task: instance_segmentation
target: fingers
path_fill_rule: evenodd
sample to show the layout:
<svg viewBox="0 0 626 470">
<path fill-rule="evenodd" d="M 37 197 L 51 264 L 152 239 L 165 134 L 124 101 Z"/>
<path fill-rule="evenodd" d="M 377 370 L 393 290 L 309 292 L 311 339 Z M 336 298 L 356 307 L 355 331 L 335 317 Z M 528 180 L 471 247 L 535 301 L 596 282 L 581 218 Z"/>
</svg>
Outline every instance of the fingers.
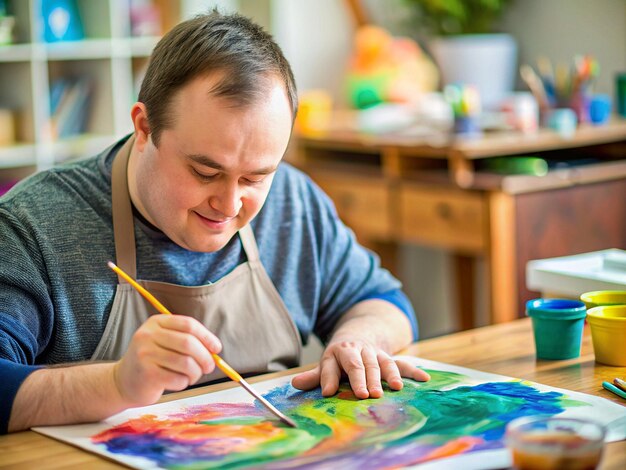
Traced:
<svg viewBox="0 0 626 470">
<path fill-rule="evenodd" d="M 309 390 L 321 386 L 322 395 L 326 397 L 334 395 L 338 390 L 341 377 L 341 370 L 335 358 L 331 356 L 324 356 L 321 360 L 320 365 L 311 370 L 307 371 L 296 376 L 292 380 L 292 385 L 296 388 L 302 390 Z"/>
<path fill-rule="evenodd" d="M 302 373 L 295 376 L 292 380 L 292 385 L 296 388 L 300 390 L 311 390 L 315 388 L 320 385 L 320 366 L 318 366 L 313 369 Z"/>
<path fill-rule="evenodd" d="M 402 360 L 397 360 L 396 363 L 402 377 L 410 378 L 414 380 L 424 382 L 429 381 L 431 377 L 428 373 L 412 364 L 406 361 Z"/>
<path fill-rule="evenodd" d="M 163 328 L 179 331 L 179 332 L 194 335 L 211 353 L 217 353 L 221 352 L 222 347 L 221 343 L 217 337 L 207 329 L 204 325 L 194 318 L 183 315 L 157 315 L 153 317 L 158 324 Z"/>
<path fill-rule="evenodd" d="M 196 383 L 205 372 L 195 358 L 191 356 L 166 349 L 159 348 L 154 350 L 152 359 L 157 366 L 162 369 L 169 372 L 185 377 L 187 383 L 181 388 L 185 388 L 190 385 Z M 168 390 L 174 390 L 168 382 Z M 178 380 L 174 380 L 173 385 L 178 384 Z"/>
<path fill-rule="evenodd" d="M 342 373 L 341 369 L 335 357 L 331 355 L 327 356 L 323 355 L 320 365 L 320 383 L 323 396 L 328 397 L 334 395 L 338 391 Z"/>
<path fill-rule="evenodd" d="M 161 390 L 174 391 L 180 391 L 185 389 L 194 383 L 188 374 L 176 372 L 176 371 L 163 367 L 158 366 L 155 373 L 152 376 L 152 380 L 156 383 L 160 384 Z"/>
<path fill-rule="evenodd" d="M 392 390 L 401 390 L 403 387 L 402 377 L 397 364 L 387 353 L 381 351 L 378 354 L 378 360 L 380 364 L 381 370 L 381 374 L 383 378 L 387 383 Z"/>
<path fill-rule="evenodd" d="M 183 374 L 189 376 L 192 383 L 200 377 L 197 373 L 198 368 L 201 373 L 208 374 L 214 370 L 215 364 L 211 354 L 211 350 L 221 350 L 221 342 L 199 322 L 193 318 L 180 315 L 158 315 L 149 319 L 135 334 L 136 340 L 142 349 L 146 351 L 148 355 L 152 354 L 153 358 L 159 357 L 158 365 Z M 154 354 L 150 351 L 154 348 L 157 350 Z M 169 353 L 171 363 L 167 362 Z"/>
<path fill-rule="evenodd" d="M 195 363 L 189 366 L 197 366 L 202 373 L 207 374 L 214 370 L 215 364 L 208 349 L 194 336 L 173 330 L 159 329 L 154 332 L 153 337 L 154 343 L 164 351 L 172 353 L 172 360 L 182 363 L 179 357 L 187 357 Z M 167 367 L 173 370 L 180 370 L 177 368 Z"/>
<path fill-rule="evenodd" d="M 384 395 L 382 383 L 384 380 L 392 390 L 399 390 L 403 388 L 403 377 L 419 381 L 426 381 L 431 378 L 426 372 L 409 362 L 402 360 L 395 360 L 382 350 L 377 350 L 369 345 L 362 343 L 346 341 L 329 345 L 323 355 L 319 366 L 311 370 L 298 375 L 291 381 L 294 387 L 303 390 L 310 390 L 320 385 L 324 396 L 331 396 L 338 391 L 342 375 L 346 375 L 355 396 L 360 399 L 369 398 L 380 398 Z"/>
<path fill-rule="evenodd" d="M 357 398 L 364 399 L 369 397 L 369 392 L 367 388 L 366 373 L 366 369 L 363 360 L 362 353 L 364 346 L 353 342 L 341 342 L 332 351 L 338 364 L 347 375 L 353 392 Z"/>
<path fill-rule="evenodd" d="M 377 356 L 374 350 L 369 348 L 364 348 L 361 352 L 365 374 L 366 388 L 370 398 L 380 398 L 383 394 L 383 390 L 381 382 L 381 370 Z"/>
<path fill-rule="evenodd" d="M 353 342 L 341 342 L 329 346 L 323 357 L 321 364 L 320 380 L 322 387 L 322 395 L 329 396 L 337 392 L 343 371 L 347 375 L 352 389 L 356 397 L 361 399 L 370 398 L 380 398 L 383 394 L 381 379 L 381 370 L 376 350 L 369 345 Z"/>
<path fill-rule="evenodd" d="M 196 382 L 205 374 L 212 372 L 216 366 L 210 353 L 221 351 L 221 344 L 218 338 L 204 327 L 198 320 L 181 315 L 156 315 L 148 319 L 134 334 L 128 349 L 120 363 L 118 370 L 120 394 L 141 405 L 153 403 L 166 390 L 181 390 Z"/>
</svg>

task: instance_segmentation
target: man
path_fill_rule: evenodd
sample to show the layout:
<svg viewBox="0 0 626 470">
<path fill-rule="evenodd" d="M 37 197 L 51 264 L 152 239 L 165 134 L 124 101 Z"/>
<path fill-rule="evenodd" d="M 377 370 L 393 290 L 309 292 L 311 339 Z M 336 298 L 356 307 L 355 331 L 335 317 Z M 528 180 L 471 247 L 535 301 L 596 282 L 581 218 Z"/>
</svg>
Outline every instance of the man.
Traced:
<svg viewBox="0 0 626 470">
<path fill-rule="evenodd" d="M 340 223 L 328 198 L 307 177 L 281 161 L 289 140 L 298 103 L 291 68 L 269 34 L 239 15 L 223 16 L 215 12 L 179 24 L 156 45 L 136 104 L 130 110 L 135 132 L 96 157 L 29 177 L 0 200 L 0 311 L 1 431 L 15 431 L 34 426 L 99 420 L 130 407 L 152 404 L 166 391 L 181 390 L 193 384 L 222 378 L 210 355 L 219 352 L 239 373 L 250 374 L 297 366 L 303 341 L 313 332 L 327 343 L 319 366 L 294 378 L 293 385 L 304 390 L 320 386 L 325 396 L 334 394 L 344 373 L 358 398 L 381 397 L 383 379 L 394 389 L 402 388 L 401 375 L 424 381 L 429 376 L 406 363 L 393 361 L 389 355 L 409 343 L 416 333 L 412 310 L 396 279 L 378 267 L 376 258 L 357 244 L 351 232 Z M 157 315 L 133 288 L 106 268 L 112 259 L 177 315 Z"/>
</svg>

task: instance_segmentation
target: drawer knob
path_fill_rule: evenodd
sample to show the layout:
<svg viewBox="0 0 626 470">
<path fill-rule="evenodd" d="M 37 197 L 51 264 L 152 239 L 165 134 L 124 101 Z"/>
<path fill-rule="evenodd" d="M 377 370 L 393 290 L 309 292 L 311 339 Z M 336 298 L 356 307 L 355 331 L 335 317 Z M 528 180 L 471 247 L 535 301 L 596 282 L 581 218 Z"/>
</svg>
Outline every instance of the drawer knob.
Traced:
<svg viewBox="0 0 626 470">
<path fill-rule="evenodd" d="M 444 219 L 448 220 L 452 218 L 452 209 L 449 204 L 445 203 L 439 203 L 435 206 L 435 210 L 438 216 Z"/>
</svg>

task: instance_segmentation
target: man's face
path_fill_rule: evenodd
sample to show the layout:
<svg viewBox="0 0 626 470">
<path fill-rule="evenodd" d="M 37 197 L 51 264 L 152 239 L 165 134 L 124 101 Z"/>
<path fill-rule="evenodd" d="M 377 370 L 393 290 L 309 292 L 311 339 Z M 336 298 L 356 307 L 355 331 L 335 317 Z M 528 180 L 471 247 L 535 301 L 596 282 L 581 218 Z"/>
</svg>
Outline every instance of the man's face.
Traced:
<svg viewBox="0 0 626 470">
<path fill-rule="evenodd" d="M 142 104 L 136 104 L 132 112 L 137 138 L 129 165 L 129 188 L 133 202 L 145 218 L 161 230 L 173 241 L 186 249 L 199 252 L 212 252 L 223 248 L 237 231 L 247 224 L 260 210 L 266 199 L 277 167 L 286 149 L 290 135 L 292 119 L 291 108 L 284 87 L 278 80 L 272 80 L 267 92 L 254 103 L 238 107 L 223 98 L 217 98 L 208 92 L 218 80 L 214 75 L 193 80 L 177 93 L 170 104 L 174 125 L 162 131 L 157 149 L 149 136 L 145 112 Z"/>
</svg>

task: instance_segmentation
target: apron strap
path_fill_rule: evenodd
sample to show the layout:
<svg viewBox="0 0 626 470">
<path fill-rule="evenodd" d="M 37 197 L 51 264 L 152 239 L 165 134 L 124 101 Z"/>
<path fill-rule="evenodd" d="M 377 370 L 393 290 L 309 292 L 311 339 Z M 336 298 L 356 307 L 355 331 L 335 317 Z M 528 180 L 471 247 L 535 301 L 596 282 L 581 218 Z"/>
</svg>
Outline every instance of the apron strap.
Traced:
<svg viewBox="0 0 626 470">
<path fill-rule="evenodd" d="M 254 234 L 250 224 L 247 224 L 239 230 L 239 235 L 242 242 L 243 248 L 246 255 L 248 261 L 255 261 L 259 260 L 259 253 Z"/>
<path fill-rule="evenodd" d="M 113 225 L 116 255 L 116 264 L 133 278 L 136 278 L 136 254 L 134 228 L 132 209 L 127 180 L 127 168 L 130 154 L 135 138 L 133 134 L 120 149 L 114 159 L 112 170 L 112 207 Z M 119 283 L 124 284 L 127 282 L 118 274 Z"/>
</svg>

